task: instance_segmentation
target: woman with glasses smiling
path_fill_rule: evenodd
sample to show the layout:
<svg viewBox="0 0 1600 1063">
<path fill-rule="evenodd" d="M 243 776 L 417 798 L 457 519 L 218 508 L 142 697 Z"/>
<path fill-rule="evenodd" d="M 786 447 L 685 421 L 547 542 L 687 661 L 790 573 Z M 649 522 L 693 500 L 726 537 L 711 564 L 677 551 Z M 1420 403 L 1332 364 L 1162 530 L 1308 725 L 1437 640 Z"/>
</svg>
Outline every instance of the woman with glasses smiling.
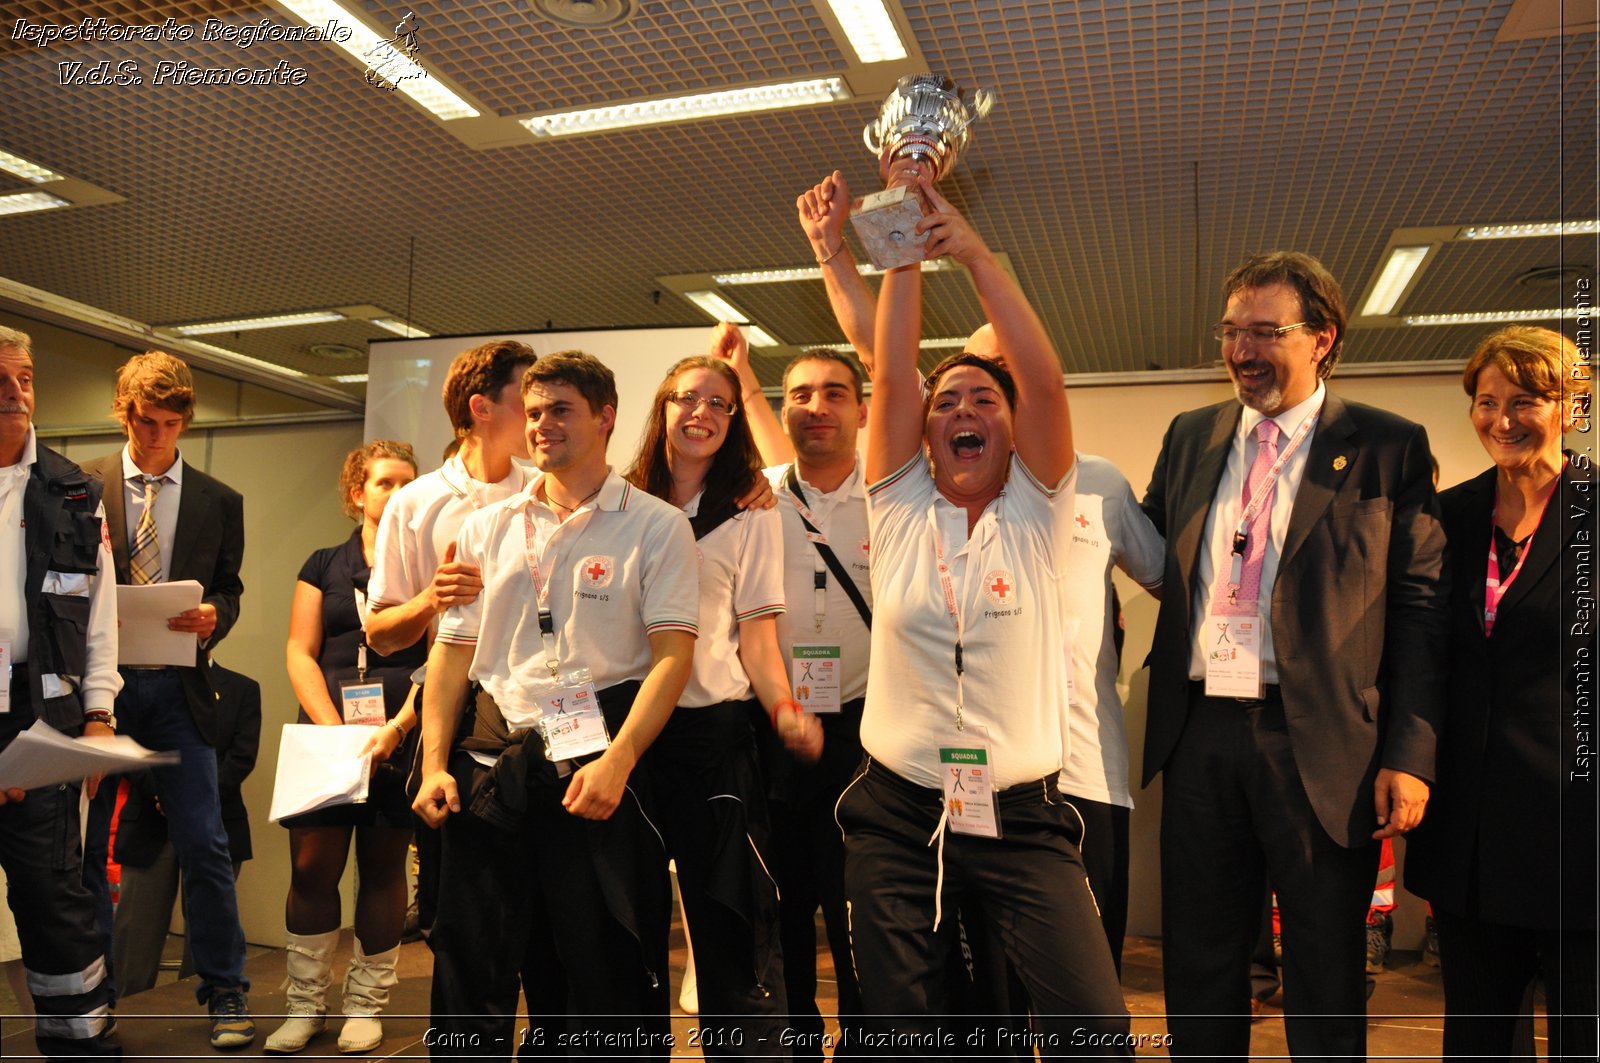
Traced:
<svg viewBox="0 0 1600 1063">
<path fill-rule="evenodd" d="M 814 760 L 821 750 L 821 725 L 802 712 L 792 696 L 776 634 L 776 616 L 784 610 L 781 522 L 776 509 L 741 511 L 738 502 L 762 482 L 761 461 L 740 403 L 738 378 L 723 361 L 697 356 L 674 364 L 655 396 L 639 453 L 626 476 L 634 485 L 685 510 L 695 531 L 700 557 L 699 630 L 693 672 L 680 704 L 648 754 L 659 793 L 667 855 L 674 859 L 693 946 L 705 1055 L 715 1057 L 777 1054 L 787 1014 L 778 937 L 776 889 L 762 857 L 768 824 L 750 713 L 763 710 L 794 753 Z"/>
</svg>

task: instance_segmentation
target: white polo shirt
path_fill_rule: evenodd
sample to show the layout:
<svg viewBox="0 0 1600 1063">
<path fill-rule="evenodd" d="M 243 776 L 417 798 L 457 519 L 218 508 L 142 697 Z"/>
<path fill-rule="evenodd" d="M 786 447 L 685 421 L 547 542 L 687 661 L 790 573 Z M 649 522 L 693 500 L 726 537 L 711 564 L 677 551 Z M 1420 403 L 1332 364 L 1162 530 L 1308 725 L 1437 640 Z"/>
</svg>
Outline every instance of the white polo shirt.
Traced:
<svg viewBox="0 0 1600 1063">
<path fill-rule="evenodd" d="M 693 671 L 679 705 L 692 708 L 751 698 L 752 688 L 739 656 L 739 623 L 745 620 L 784 613 L 782 567 L 783 551 L 781 518 L 774 509 L 738 513 L 696 542 L 699 560 L 698 640 L 695 647 Z M 684 509 L 685 516 L 696 516 L 701 495 L 697 495 Z"/>
<path fill-rule="evenodd" d="M 529 703 L 522 692 L 531 682 L 547 680 L 549 672 L 528 556 L 525 510 L 533 515 L 535 551 L 552 616 L 560 671 L 589 668 L 597 690 L 645 677 L 653 662 L 648 636 L 659 629 L 699 633 L 696 615 L 699 587 L 693 536 L 686 518 L 674 507 L 632 487 L 612 471 L 597 496 L 562 523 L 554 510 L 537 499 L 538 475 L 517 495 L 472 514 L 461 526 L 456 557 L 481 568 L 485 589 L 472 604 L 449 607 L 436 634 L 440 642 L 475 647 L 470 674 L 509 716 Z"/>
<path fill-rule="evenodd" d="M 872 635 L 872 665 L 860 738 L 866 751 L 890 769 L 918 785 L 939 789 L 938 747 L 956 743 L 955 622 L 948 610 L 937 566 L 941 538 L 961 616 L 965 654 L 965 722 L 987 728 L 994 784 L 998 789 L 1056 774 L 1067 740 L 1060 693 L 1066 683 L 1065 614 L 1062 588 L 1073 517 L 1072 473 L 1052 488 L 1040 484 L 1014 454 L 1005 491 L 984 511 L 967 539 L 965 511 L 939 497 L 924 453 L 919 452 L 905 466 L 868 488 L 875 614 Z"/>
<path fill-rule="evenodd" d="M 439 469 L 422 476 L 395 492 L 384 510 L 375 545 L 375 560 L 369 586 L 369 601 L 377 609 L 406 604 L 430 584 L 449 543 L 454 542 L 465 519 L 477 510 L 516 494 L 524 488 L 529 474 L 513 459 L 510 475 L 494 484 L 473 480 L 458 457 L 452 457 Z"/>
<path fill-rule="evenodd" d="M 844 589 L 807 536 L 796 501 L 783 482 L 790 467 L 787 463 L 764 470 L 777 497 L 783 532 L 783 588 L 787 610 L 776 622 L 780 648 L 788 660 L 794 641 L 841 646 L 841 701 L 865 697 L 870 655 L 870 633 Z M 870 607 L 872 603 L 869 557 L 869 536 L 864 471 L 859 458 L 853 471 L 833 493 L 823 493 L 801 478 L 800 482 L 811 516 Z M 814 581 L 819 571 L 825 575 L 826 587 L 819 607 Z"/>
<path fill-rule="evenodd" d="M 1122 704 L 1116 686 L 1118 663 L 1114 639 L 1116 618 L 1112 605 L 1112 565 L 1116 565 L 1147 590 L 1163 583 L 1165 541 L 1135 500 L 1128 481 L 1113 464 L 1100 456 L 1078 455 L 1077 474 L 1064 590 L 1073 683 L 1068 715 L 1069 741 L 1058 783 L 1062 793 L 1128 808 L 1135 807 L 1131 797 L 1128 744 Z"/>
</svg>

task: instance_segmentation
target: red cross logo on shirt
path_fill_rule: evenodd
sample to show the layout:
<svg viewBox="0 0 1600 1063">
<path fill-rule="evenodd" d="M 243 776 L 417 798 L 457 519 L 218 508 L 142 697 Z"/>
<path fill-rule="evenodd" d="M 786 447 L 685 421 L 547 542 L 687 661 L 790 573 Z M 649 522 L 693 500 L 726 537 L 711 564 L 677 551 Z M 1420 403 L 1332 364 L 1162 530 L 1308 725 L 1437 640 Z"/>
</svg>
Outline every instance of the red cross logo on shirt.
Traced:
<svg viewBox="0 0 1600 1063">
<path fill-rule="evenodd" d="M 597 589 L 607 587 L 614 577 L 614 559 L 608 556 L 591 556 L 584 558 L 579 567 L 584 583 L 589 587 Z"/>
<path fill-rule="evenodd" d="M 1010 606 L 1014 604 L 1017 587 L 1013 576 L 1008 570 L 992 570 L 984 578 L 982 585 L 983 594 L 992 603 L 998 606 Z"/>
<path fill-rule="evenodd" d="M 1086 516 L 1080 513 L 1074 518 L 1080 527 L 1087 530 L 1091 523 Z"/>
</svg>

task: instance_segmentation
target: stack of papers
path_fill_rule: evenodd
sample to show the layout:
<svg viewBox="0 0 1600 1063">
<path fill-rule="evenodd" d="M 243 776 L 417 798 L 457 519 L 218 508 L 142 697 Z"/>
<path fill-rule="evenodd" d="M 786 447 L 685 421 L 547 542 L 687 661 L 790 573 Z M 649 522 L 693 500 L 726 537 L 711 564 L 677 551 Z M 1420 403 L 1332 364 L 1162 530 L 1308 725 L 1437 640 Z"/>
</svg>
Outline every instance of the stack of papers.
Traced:
<svg viewBox="0 0 1600 1063">
<path fill-rule="evenodd" d="M 356 725 L 326 726 L 311 724 L 291 724 L 283 727 L 269 819 L 275 823 L 286 817 L 343 804 L 362 803 L 367 800 L 372 758 L 361 754 L 376 728 Z"/>
<path fill-rule="evenodd" d="M 91 775 L 130 772 L 179 763 L 178 752 L 153 752 L 127 736 L 70 738 L 50 726 L 42 718 L 17 736 L 0 756 L 0 789 L 32 789 L 80 780 Z"/>
<path fill-rule="evenodd" d="M 203 588 L 196 580 L 140 585 L 119 584 L 116 589 L 119 624 L 118 639 L 118 664 L 124 666 L 195 666 L 198 639 L 194 632 L 174 631 L 168 628 L 169 619 L 201 604 Z"/>
</svg>

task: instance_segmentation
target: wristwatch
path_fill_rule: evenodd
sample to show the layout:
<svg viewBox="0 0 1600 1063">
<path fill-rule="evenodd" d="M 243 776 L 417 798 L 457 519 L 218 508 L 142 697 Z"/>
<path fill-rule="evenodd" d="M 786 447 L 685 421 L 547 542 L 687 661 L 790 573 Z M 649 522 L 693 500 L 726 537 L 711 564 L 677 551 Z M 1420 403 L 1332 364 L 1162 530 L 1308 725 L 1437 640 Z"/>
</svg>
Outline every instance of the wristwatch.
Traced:
<svg viewBox="0 0 1600 1063">
<path fill-rule="evenodd" d="M 112 711 L 104 709 L 91 709 L 84 713 L 85 723 L 99 723 L 109 727 L 115 734 L 118 726 L 117 718 Z"/>
</svg>

